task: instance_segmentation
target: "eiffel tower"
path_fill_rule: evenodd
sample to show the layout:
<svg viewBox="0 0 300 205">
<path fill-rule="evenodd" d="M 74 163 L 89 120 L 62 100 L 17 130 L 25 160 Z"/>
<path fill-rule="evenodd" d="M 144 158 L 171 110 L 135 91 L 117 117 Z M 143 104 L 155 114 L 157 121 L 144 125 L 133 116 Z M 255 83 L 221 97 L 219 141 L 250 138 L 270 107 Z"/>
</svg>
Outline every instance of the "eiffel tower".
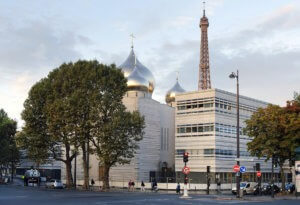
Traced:
<svg viewBox="0 0 300 205">
<path fill-rule="evenodd" d="M 208 41 L 208 37 L 207 32 L 209 24 L 208 19 L 205 15 L 205 2 L 203 2 L 204 6 L 203 11 L 203 16 L 200 21 L 201 36 L 200 55 L 199 74 L 198 90 L 200 91 L 201 90 L 211 89 L 210 73 L 209 62 L 209 58 Z"/>
</svg>

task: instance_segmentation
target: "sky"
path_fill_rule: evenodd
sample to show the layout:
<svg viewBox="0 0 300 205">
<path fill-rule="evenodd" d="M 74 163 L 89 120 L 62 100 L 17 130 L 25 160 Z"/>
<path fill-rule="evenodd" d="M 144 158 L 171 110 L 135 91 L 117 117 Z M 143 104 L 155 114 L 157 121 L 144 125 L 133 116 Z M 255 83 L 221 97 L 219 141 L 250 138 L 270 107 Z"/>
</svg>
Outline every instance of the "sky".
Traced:
<svg viewBox="0 0 300 205">
<path fill-rule="evenodd" d="M 92 60 L 97 59 L 100 63 L 120 65 L 129 55 L 131 43 L 130 34 L 134 33 L 134 48 L 139 60 L 152 71 L 156 81 L 156 87 L 153 94 L 153 98 L 163 103 L 166 92 L 176 83 L 176 72 L 179 72 L 179 82 L 186 91 L 197 91 L 199 57 L 200 53 L 200 33 L 199 22 L 203 12 L 203 5 L 202 0 L 53 0 L 0 0 L 0 108 L 4 109 L 10 117 L 18 121 L 18 127 L 22 126 L 23 122 L 20 115 L 23 109 L 23 104 L 32 85 L 48 74 L 53 69 L 65 62 L 76 61 L 80 59 Z M 300 92 L 300 0 L 206 0 L 206 15 L 209 20 L 209 28 L 208 32 L 211 76 L 212 87 L 228 91 L 235 92 L 235 82 L 227 77 L 233 71 L 239 70 L 240 78 L 240 94 L 250 97 L 284 106 L 287 100 L 292 99 L 294 91 Z"/>
</svg>

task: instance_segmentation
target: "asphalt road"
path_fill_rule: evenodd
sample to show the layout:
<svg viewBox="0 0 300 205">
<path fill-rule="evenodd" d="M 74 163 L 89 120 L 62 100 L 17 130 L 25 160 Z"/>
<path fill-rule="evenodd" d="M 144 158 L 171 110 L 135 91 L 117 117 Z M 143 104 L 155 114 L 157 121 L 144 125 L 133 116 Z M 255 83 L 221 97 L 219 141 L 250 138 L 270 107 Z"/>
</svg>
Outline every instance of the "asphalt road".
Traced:
<svg viewBox="0 0 300 205">
<path fill-rule="evenodd" d="M 139 204 L 145 205 L 156 204 L 170 205 L 177 204 L 181 205 L 194 204 L 200 205 L 203 204 L 207 205 L 214 204 L 276 204 L 300 205 L 300 199 L 291 198 L 287 199 L 277 199 L 273 200 L 268 197 L 247 197 L 243 200 L 237 200 L 233 197 L 224 195 L 189 195 L 192 197 L 188 199 L 183 199 L 179 196 L 175 194 L 159 193 L 154 193 L 148 192 L 144 193 L 138 192 L 129 192 L 125 191 L 121 192 L 98 192 L 86 191 L 64 190 L 51 190 L 43 188 L 15 186 L 7 185 L 0 185 L 0 205 L 67 205 L 78 205 L 121 204 L 128 204 L 132 205 Z"/>
</svg>

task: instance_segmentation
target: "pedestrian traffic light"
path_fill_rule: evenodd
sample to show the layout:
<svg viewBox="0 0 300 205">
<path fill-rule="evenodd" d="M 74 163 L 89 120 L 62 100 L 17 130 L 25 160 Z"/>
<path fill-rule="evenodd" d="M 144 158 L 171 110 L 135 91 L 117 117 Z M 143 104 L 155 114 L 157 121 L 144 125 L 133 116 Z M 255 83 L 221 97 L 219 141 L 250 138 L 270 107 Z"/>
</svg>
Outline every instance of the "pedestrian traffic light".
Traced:
<svg viewBox="0 0 300 205">
<path fill-rule="evenodd" d="M 188 152 L 185 152 L 183 156 L 183 162 L 186 162 L 184 163 L 188 162 Z"/>
</svg>

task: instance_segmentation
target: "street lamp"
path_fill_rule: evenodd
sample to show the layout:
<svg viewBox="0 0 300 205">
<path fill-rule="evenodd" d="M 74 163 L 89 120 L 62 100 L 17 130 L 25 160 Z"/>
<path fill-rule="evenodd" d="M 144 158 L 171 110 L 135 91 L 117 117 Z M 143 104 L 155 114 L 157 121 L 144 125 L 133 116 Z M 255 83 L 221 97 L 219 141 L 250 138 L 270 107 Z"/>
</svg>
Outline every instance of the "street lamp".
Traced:
<svg viewBox="0 0 300 205">
<path fill-rule="evenodd" d="M 236 96 L 237 110 L 236 114 L 237 114 L 236 136 L 237 142 L 237 163 L 238 167 L 240 164 L 239 160 L 240 156 L 239 137 L 239 74 L 238 69 L 236 73 L 232 72 L 229 76 L 229 78 L 238 80 L 237 81 L 237 92 Z M 237 196 L 238 199 L 240 196 L 240 172 L 237 172 L 236 177 Z"/>
</svg>

